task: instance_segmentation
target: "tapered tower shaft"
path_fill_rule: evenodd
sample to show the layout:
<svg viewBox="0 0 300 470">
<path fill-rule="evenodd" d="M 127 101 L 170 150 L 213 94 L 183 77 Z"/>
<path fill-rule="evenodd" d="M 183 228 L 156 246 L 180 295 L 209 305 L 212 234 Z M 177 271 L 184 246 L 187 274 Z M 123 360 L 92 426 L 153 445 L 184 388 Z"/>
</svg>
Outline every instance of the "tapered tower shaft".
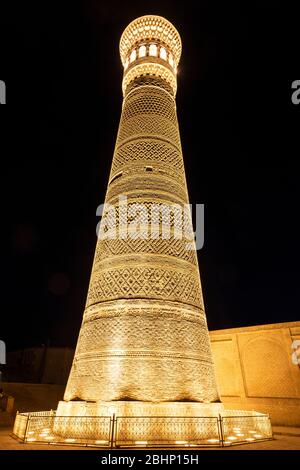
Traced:
<svg viewBox="0 0 300 470">
<path fill-rule="evenodd" d="M 107 401 L 117 400 L 214 402 L 219 400 L 205 315 L 195 245 L 190 250 L 190 240 L 184 232 L 182 238 L 176 236 L 180 223 L 176 210 L 188 203 L 188 197 L 175 101 L 176 87 L 176 70 L 181 52 L 181 41 L 178 33 L 171 23 L 160 17 L 151 15 L 136 19 L 125 29 L 120 42 L 120 52 L 124 68 L 123 89 L 124 97 L 120 122 L 105 201 L 115 209 L 112 213 L 107 210 L 102 221 L 102 238 L 98 238 L 85 310 L 73 364 L 65 394 L 64 400 Z M 155 237 L 150 228 L 154 204 L 158 213 L 158 232 Z M 163 233 L 162 226 L 170 219 L 170 237 Z M 137 231 L 136 217 L 140 223 Z M 127 216 L 127 225 L 122 219 Z"/>
</svg>

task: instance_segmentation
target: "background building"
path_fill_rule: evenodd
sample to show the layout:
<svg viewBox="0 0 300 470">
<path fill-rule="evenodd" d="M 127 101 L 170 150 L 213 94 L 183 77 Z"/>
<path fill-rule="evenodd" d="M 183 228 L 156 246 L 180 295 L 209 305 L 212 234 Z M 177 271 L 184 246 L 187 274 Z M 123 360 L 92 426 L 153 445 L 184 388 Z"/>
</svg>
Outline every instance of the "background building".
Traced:
<svg viewBox="0 0 300 470">
<path fill-rule="evenodd" d="M 35 383 L 65 385 L 67 380 L 74 354 L 74 350 L 70 348 L 46 347 L 33 347 L 7 353 L 7 364 L 2 366 L 3 372 L 2 380 L 8 382 L 14 382 Z"/>
</svg>

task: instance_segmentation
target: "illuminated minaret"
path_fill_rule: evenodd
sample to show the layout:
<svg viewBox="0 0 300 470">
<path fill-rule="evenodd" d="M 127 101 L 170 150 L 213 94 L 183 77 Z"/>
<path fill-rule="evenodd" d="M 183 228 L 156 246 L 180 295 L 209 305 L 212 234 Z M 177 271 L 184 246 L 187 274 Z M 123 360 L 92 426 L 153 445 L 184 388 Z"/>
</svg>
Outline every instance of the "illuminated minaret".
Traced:
<svg viewBox="0 0 300 470">
<path fill-rule="evenodd" d="M 182 239 L 175 237 L 177 220 L 174 207 L 188 205 L 188 196 L 175 102 L 177 82 L 176 75 L 181 52 L 181 41 L 178 32 L 170 22 L 160 16 L 149 15 L 133 20 L 123 33 L 120 42 L 120 53 L 124 71 L 122 87 L 124 97 L 120 122 L 105 201 L 116 208 L 117 222 L 121 217 L 121 196 L 127 200 L 127 214 L 132 217 L 136 214 L 137 203 L 144 206 L 139 210 L 140 236 L 132 237 L 127 226 L 115 237 L 98 238 L 86 305 L 74 360 L 64 398 L 65 403 L 133 401 L 140 402 L 191 402 L 210 403 L 219 402 L 202 294 L 195 244 L 188 250 L 189 240 L 185 233 Z M 171 237 L 166 239 L 160 229 L 157 237 L 151 237 L 148 230 L 153 203 L 162 208 L 161 223 L 170 208 Z"/>
</svg>

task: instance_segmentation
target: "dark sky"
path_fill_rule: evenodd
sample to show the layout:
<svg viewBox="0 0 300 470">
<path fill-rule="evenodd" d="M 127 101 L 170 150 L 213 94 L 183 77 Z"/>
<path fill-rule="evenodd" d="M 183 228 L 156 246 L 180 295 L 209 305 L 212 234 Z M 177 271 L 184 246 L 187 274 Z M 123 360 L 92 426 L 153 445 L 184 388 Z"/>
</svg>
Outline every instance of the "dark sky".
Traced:
<svg viewBox="0 0 300 470">
<path fill-rule="evenodd" d="M 149 13 L 165 16 L 178 28 L 183 42 L 183 52 L 178 75 L 177 106 L 191 203 L 205 203 L 205 245 L 198 254 L 209 328 L 213 329 L 299 320 L 299 240 L 298 225 L 299 173 L 298 169 L 300 108 L 291 104 L 291 83 L 299 77 L 299 28 L 295 11 L 284 11 L 278 2 L 231 2 L 199 1 L 197 8 L 188 2 L 160 1 L 126 2 L 87 0 L 67 7 L 55 2 L 18 2 L 0 13 L 0 78 L 7 84 L 7 105 L 1 107 L 1 183 L 2 197 L 1 304 L 0 337 L 10 349 L 47 343 L 64 346 L 75 346 L 83 312 L 96 240 L 96 208 L 104 199 L 122 102 L 121 86 L 122 72 L 118 49 L 120 35 L 129 22 L 138 16 Z"/>
</svg>

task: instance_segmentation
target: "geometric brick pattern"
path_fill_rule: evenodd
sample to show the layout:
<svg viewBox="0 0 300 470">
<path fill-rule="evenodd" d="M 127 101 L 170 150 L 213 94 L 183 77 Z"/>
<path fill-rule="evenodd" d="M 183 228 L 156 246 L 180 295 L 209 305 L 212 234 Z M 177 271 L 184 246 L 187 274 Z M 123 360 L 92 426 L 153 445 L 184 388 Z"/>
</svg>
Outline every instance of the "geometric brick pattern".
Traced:
<svg viewBox="0 0 300 470">
<path fill-rule="evenodd" d="M 155 266 L 138 266 L 134 262 L 134 267 L 130 267 L 130 262 L 128 267 L 108 269 L 99 269 L 99 273 L 95 268 L 93 272 L 98 278 L 90 287 L 87 302 L 87 306 L 96 303 L 101 299 L 102 301 L 123 298 L 139 297 L 150 298 L 161 298 L 167 300 L 172 300 L 202 307 L 202 299 L 200 290 L 199 281 L 195 273 L 196 269 L 190 274 L 188 270 L 183 269 L 180 273 L 178 269 L 174 270 L 167 268 L 162 269 Z"/>
<path fill-rule="evenodd" d="M 95 258 L 95 262 L 99 263 L 103 260 L 107 259 L 112 256 L 138 253 L 151 254 L 162 254 L 179 258 L 196 265 L 196 254 L 194 250 L 186 250 L 186 240 L 177 240 L 174 238 L 164 240 L 160 237 L 149 244 L 147 240 L 141 239 L 133 239 L 129 238 L 126 240 L 121 239 L 109 240 L 106 239 L 97 241 L 98 243 Z"/>
<path fill-rule="evenodd" d="M 176 169 L 180 175 L 183 175 L 183 163 L 180 149 L 176 148 L 173 142 L 163 141 L 161 139 L 149 138 L 144 138 L 126 143 L 118 148 L 117 149 L 113 161 L 112 174 L 126 168 L 126 165 L 131 166 L 133 162 L 146 161 L 144 162 L 159 164 L 163 167 L 164 163 Z"/>
</svg>

